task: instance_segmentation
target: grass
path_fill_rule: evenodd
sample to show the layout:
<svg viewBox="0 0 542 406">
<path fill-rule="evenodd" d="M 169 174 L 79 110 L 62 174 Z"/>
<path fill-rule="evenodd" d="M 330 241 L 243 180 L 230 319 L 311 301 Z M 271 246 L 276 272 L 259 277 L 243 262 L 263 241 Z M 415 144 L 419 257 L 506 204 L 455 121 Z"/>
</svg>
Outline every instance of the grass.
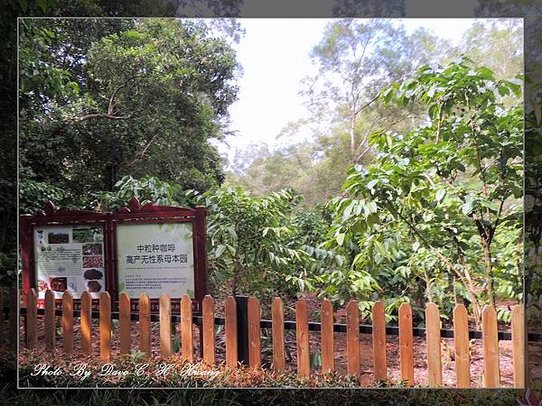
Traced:
<svg viewBox="0 0 542 406">
<path fill-rule="evenodd" d="M 244 370 L 229 371 L 224 370 L 223 378 L 235 381 L 241 386 L 252 385 L 257 382 L 278 387 L 274 389 L 221 389 L 217 388 L 169 389 L 165 388 L 147 389 L 67 389 L 47 390 L 17 389 L 14 382 L 15 372 L 14 362 L 0 362 L 0 376 L 13 380 L 0 389 L 0 405 L 37 405 L 41 406 L 102 405 L 106 406 L 155 405 L 217 405 L 232 406 L 252 404 L 268 406 L 278 404 L 297 406 L 306 405 L 373 405 L 377 406 L 410 405 L 416 406 L 431 405 L 484 405 L 499 406 L 518 405 L 518 400 L 523 392 L 511 389 L 482 390 L 428 389 L 383 388 L 379 389 L 348 388 L 349 380 L 336 376 L 327 377 L 329 385 L 341 384 L 346 387 L 342 389 L 318 388 L 300 388 L 295 386 L 306 383 L 288 374 L 275 374 Z M 28 365 L 19 371 L 22 378 L 28 375 Z M 169 384 L 174 385 L 179 378 L 173 376 Z M 129 357 L 120 362 L 126 363 L 133 362 Z M 283 388 L 290 385 L 290 389 Z"/>
<path fill-rule="evenodd" d="M 278 404 L 297 406 L 308 405 L 373 405 L 378 406 L 411 405 L 415 406 L 434 405 L 482 405 L 501 406 L 518 405 L 518 399 L 523 395 L 523 391 L 510 389 L 497 389 L 493 390 L 421 389 L 387 388 L 377 389 L 349 388 L 339 389 L 321 388 L 300 388 L 280 389 L 286 385 L 295 386 L 296 382 L 293 377 L 287 374 L 277 375 L 270 374 L 266 377 L 247 371 L 230 372 L 229 379 L 234 378 L 245 384 L 253 384 L 251 380 L 262 379 L 275 382 L 277 389 L 221 389 L 217 388 L 195 389 L 169 389 L 165 388 L 147 389 L 128 388 L 124 389 L 41 389 L 37 390 L 27 389 L 17 389 L 15 382 L 16 375 L 15 354 L 3 350 L 0 354 L 0 376 L 5 384 L 0 389 L 0 405 L 58 406 L 85 405 L 123 406 L 140 405 L 146 406 L 165 405 L 217 405 L 232 406 L 253 404 L 268 406 Z M 345 385 L 349 383 L 342 377 L 329 377 L 329 383 L 337 384 L 334 379 Z M 24 377 L 26 373 L 24 367 L 18 372 Z M 123 362 L 134 362 L 126 358 Z"/>
</svg>

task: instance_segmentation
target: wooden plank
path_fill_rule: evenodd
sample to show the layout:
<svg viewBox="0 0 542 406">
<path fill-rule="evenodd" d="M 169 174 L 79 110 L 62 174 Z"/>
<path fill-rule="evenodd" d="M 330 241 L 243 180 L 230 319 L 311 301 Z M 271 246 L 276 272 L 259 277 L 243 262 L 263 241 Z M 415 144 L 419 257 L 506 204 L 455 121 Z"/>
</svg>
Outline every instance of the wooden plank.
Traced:
<svg viewBox="0 0 542 406">
<path fill-rule="evenodd" d="M 426 334 L 428 373 L 428 382 L 429 386 L 434 387 L 442 386 L 442 375 L 441 352 L 441 347 L 440 330 L 441 326 L 439 310 L 436 304 L 432 303 L 427 303 L 425 313 Z"/>
<path fill-rule="evenodd" d="M 260 310 L 259 301 L 254 297 L 249 297 L 247 307 L 248 321 L 249 363 L 249 368 L 261 368 L 261 356 L 260 333 Z"/>
<path fill-rule="evenodd" d="M 238 356 L 237 333 L 237 324 L 236 303 L 234 297 L 228 296 L 225 302 L 225 325 L 226 347 L 226 366 L 229 368 L 237 368 L 238 364 Z"/>
<path fill-rule="evenodd" d="M 159 303 L 159 315 L 160 323 L 159 321 L 160 335 L 160 352 L 162 357 L 169 357 L 172 353 L 171 330 L 171 303 L 170 298 L 168 294 L 164 293 L 160 298 Z"/>
<path fill-rule="evenodd" d="M 388 378 L 387 373 L 387 362 L 386 349 L 387 345 L 386 338 L 386 330 L 385 311 L 383 303 L 380 301 L 376 301 L 372 310 L 372 316 L 373 330 L 372 332 L 373 348 L 374 378 L 375 382 L 387 381 Z"/>
<path fill-rule="evenodd" d="M 303 377 L 309 377 L 310 373 L 310 354 L 309 341 L 308 318 L 308 308 L 305 300 L 302 298 L 298 300 L 296 307 L 296 331 L 297 353 L 297 368 L 298 376 Z"/>
<path fill-rule="evenodd" d="M 32 288 L 28 291 L 27 296 L 27 313 L 26 334 L 27 342 L 26 344 L 28 349 L 32 349 L 36 347 L 37 343 L 37 295 L 35 289 Z"/>
<path fill-rule="evenodd" d="M 525 349 L 526 345 L 525 338 L 525 313 L 523 303 L 512 307 L 511 317 L 512 339 L 513 366 L 514 370 L 514 386 L 518 388 L 526 388 L 525 371 Z"/>
<path fill-rule="evenodd" d="M 90 293 L 86 291 L 81 294 L 81 350 L 83 354 L 92 354 L 92 313 L 91 298 Z"/>
<path fill-rule="evenodd" d="M 151 323 L 150 315 L 151 311 L 150 306 L 150 299 L 146 293 L 142 293 L 139 298 L 139 322 L 140 344 L 140 351 L 145 354 L 146 358 L 150 357 L 151 353 Z"/>
<path fill-rule="evenodd" d="M 111 300 L 110 296 L 108 292 L 104 292 L 100 294 L 99 303 L 99 325 L 100 347 L 100 360 L 108 362 L 111 358 L 111 338 L 112 334 L 111 329 Z"/>
<path fill-rule="evenodd" d="M 120 354 L 130 354 L 131 348 L 131 305 L 129 296 L 126 292 L 122 292 L 119 297 L 119 330 L 120 350 Z"/>
<path fill-rule="evenodd" d="M 284 333 L 284 323 L 283 302 L 279 297 L 275 297 L 272 303 L 272 329 L 273 363 L 273 369 L 277 371 L 284 371 L 285 369 Z"/>
<path fill-rule="evenodd" d="M 208 365 L 213 366 L 215 363 L 215 333 L 214 310 L 214 301 L 212 297 L 207 294 L 202 301 L 202 316 L 203 318 L 202 323 L 203 345 L 203 361 Z"/>
<path fill-rule="evenodd" d="M 47 289 L 45 293 L 44 305 L 45 309 L 44 320 L 44 332 L 45 348 L 49 350 L 53 350 L 55 346 L 55 338 L 56 334 L 55 323 L 55 303 L 54 294 L 51 289 Z"/>
<path fill-rule="evenodd" d="M 10 299 L 9 322 L 9 340 L 10 344 L 13 349 L 17 349 L 17 346 L 19 334 L 19 316 L 18 312 L 19 300 L 19 296 L 17 288 L 11 289 Z"/>
<path fill-rule="evenodd" d="M 334 315 L 332 303 L 328 299 L 324 299 L 321 306 L 321 335 L 322 357 L 322 373 L 325 374 L 334 371 L 334 333 L 333 331 Z"/>
<path fill-rule="evenodd" d="M 482 338 L 483 346 L 484 368 L 484 387 L 489 388 L 500 387 L 499 351 L 498 346 L 498 340 L 497 319 L 495 309 L 491 306 L 485 305 L 482 311 Z"/>
<path fill-rule="evenodd" d="M 192 302 L 189 296 L 185 294 L 181 299 L 181 339 L 182 355 L 182 359 L 189 362 L 193 362 L 194 358 L 193 340 L 192 317 Z"/>
<path fill-rule="evenodd" d="M 347 371 L 348 375 L 352 375 L 359 379 L 360 373 L 360 354 L 359 331 L 359 308 L 357 303 L 355 300 L 351 300 L 346 307 L 347 333 Z"/>
<path fill-rule="evenodd" d="M 470 366 L 469 343 L 469 337 L 468 314 L 464 304 L 459 304 L 454 307 L 453 314 L 454 343 L 455 351 L 456 386 L 459 388 L 467 388 L 471 386 Z"/>
<path fill-rule="evenodd" d="M 63 353 L 71 353 L 73 350 L 73 298 L 71 293 L 66 290 L 62 296 L 62 317 L 63 339 Z"/>
<path fill-rule="evenodd" d="M 412 316 L 412 311 L 411 306 L 407 303 L 402 303 L 399 309 L 399 335 L 400 357 L 400 364 L 401 380 L 405 382 L 408 385 L 414 385 L 414 375 L 413 352 L 413 339 Z"/>
</svg>

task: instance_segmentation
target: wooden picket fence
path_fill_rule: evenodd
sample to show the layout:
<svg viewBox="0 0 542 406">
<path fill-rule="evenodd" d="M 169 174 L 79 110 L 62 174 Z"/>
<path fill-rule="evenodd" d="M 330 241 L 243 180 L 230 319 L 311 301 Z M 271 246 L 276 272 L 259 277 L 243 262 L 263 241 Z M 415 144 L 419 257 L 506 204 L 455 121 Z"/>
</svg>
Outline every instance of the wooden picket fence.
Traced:
<svg viewBox="0 0 542 406">
<path fill-rule="evenodd" d="M 425 332 L 427 351 L 428 382 L 415 382 L 412 309 L 408 303 L 402 303 L 398 313 L 400 377 L 406 385 L 420 384 L 436 387 L 442 386 L 441 325 L 438 306 L 431 303 L 427 305 L 425 313 Z M 151 354 L 151 310 L 149 297 L 143 293 L 139 298 L 138 315 L 131 313 L 131 302 L 127 294 L 123 293 L 119 298 L 118 314 L 119 322 L 119 354 L 128 354 L 138 344 L 138 348 L 148 358 Z M 483 375 L 483 387 L 500 387 L 499 349 L 496 310 L 490 306 L 485 306 L 482 313 Z M 453 331 L 455 358 L 456 386 L 462 388 L 471 387 L 468 315 L 465 307 L 459 303 L 453 311 Z M 376 302 L 372 310 L 372 344 L 375 382 L 388 380 L 386 352 L 386 326 L 384 306 L 381 302 Z M 299 299 L 295 307 L 295 323 L 297 354 L 297 375 L 307 378 L 311 372 L 309 342 L 309 323 L 308 308 L 305 299 Z M 512 308 L 511 322 L 514 386 L 525 387 L 525 348 L 524 310 L 522 304 Z M 359 307 L 353 299 L 346 307 L 347 374 L 359 377 L 361 372 L 360 351 L 360 330 Z M 334 324 L 333 309 L 330 300 L 323 300 L 321 307 L 321 322 L 317 324 L 321 333 L 321 373 L 335 371 L 334 333 L 340 325 Z M 284 307 L 280 298 L 275 298 L 271 305 L 272 368 L 281 371 L 286 369 L 284 337 L 285 326 L 292 329 L 292 322 L 284 320 Z M 201 308 L 202 361 L 210 365 L 215 365 L 215 321 L 215 300 L 210 296 L 205 296 Z M 248 300 L 248 368 L 261 368 L 261 334 L 260 305 L 258 299 L 251 296 Z M 238 333 L 237 304 L 234 297 L 227 297 L 225 301 L 225 363 L 228 368 L 238 368 Z M 189 362 L 195 362 L 192 305 L 190 297 L 184 294 L 180 304 L 180 317 L 175 319 L 180 321 L 180 357 Z M 108 362 L 112 356 L 111 344 L 112 312 L 110 295 L 106 292 L 99 297 L 99 349 L 101 361 Z M 162 295 L 159 304 L 160 356 L 172 356 L 172 322 L 171 301 L 168 295 Z M 84 354 L 92 353 L 92 312 L 90 295 L 86 292 L 81 295 L 80 314 L 80 346 L 77 350 Z M 74 309 L 72 295 L 67 291 L 63 293 L 61 318 L 64 353 L 74 352 Z M 36 292 L 32 290 L 26 295 L 26 347 L 32 349 L 38 345 L 37 323 L 38 311 Z M 55 303 L 53 292 L 48 290 L 45 295 L 43 318 L 44 322 L 44 344 L 47 349 L 55 348 Z M 132 343 L 131 320 L 138 320 L 139 343 Z M 10 328 L 18 333 L 18 326 L 11 321 Z M 0 308 L 2 318 L 5 312 Z"/>
</svg>

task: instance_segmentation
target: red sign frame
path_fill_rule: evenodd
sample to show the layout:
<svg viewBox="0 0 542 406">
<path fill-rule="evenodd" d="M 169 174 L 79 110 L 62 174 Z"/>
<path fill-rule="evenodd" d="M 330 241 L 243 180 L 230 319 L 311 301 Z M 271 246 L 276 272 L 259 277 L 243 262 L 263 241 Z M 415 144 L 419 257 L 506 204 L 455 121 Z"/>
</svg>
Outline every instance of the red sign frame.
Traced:
<svg viewBox="0 0 542 406">
<path fill-rule="evenodd" d="M 36 288 L 36 262 L 34 256 L 34 227 L 52 225 L 58 226 L 93 225 L 104 227 L 104 249 L 105 291 L 109 292 L 114 304 L 114 310 L 118 309 L 119 294 L 118 289 L 117 248 L 116 233 L 117 225 L 125 223 L 138 224 L 167 223 L 191 223 L 194 261 L 194 290 L 193 311 L 198 314 L 201 312 L 201 303 L 207 292 L 207 282 L 206 217 L 208 210 L 203 206 L 197 206 L 193 209 L 180 207 L 166 206 L 161 206 L 149 203 L 142 206 L 135 195 L 131 200 L 128 207 L 122 208 L 115 212 L 99 213 L 84 210 L 56 209 L 52 202 L 48 202 L 43 212 L 32 215 L 21 215 L 19 224 L 21 253 L 23 290 L 25 294 L 32 288 Z M 180 298 L 172 298 L 172 311 L 180 310 Z M 151 311 L 158 312 L 158 299 L 151 299 Z M 132 298 L 132 310 L 137 311 L 137 298 Z M 78 308 L 79 300 L 74 300 L 74 307 Z M 97 307 L 97 300 L 93 300 L 93 307 Z"/>
</svg>

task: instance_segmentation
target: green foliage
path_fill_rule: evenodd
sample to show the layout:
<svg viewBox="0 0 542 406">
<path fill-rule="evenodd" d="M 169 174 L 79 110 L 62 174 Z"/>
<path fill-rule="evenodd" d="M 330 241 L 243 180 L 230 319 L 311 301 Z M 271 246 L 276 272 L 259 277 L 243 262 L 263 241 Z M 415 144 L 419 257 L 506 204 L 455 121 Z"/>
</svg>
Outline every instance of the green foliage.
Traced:
<svg viewBox="0 0 542 406">
<path fill-rule="evenodd" d="M 477 64 L 487 66 L 493 70 L 498 78 L 505 78 L 512 77 L 522 72 L 523 68 L 523 22 L 519 19 L 505 19 L 501 20 L 493 19 L 488 20 L 479 20 L 465 33 L 462 43 L 462 51 Z"/>
<path fill-rule="evenodd" d="M 310 111 L 310 116 L 288 124 L 279 135 L 299 139 L 302 129 L 314 136 L 309 140 L 299 140 L 297 144 L 274 151 L 269 151 L 265 148 L 253 148 L 233 164 L 233 173 L 226 174 L 229 184 L 244 186 L 258 195 L 291 187 L 303 194 L 305 205 L 310 206 L 324 202 L 340 194 L 346 171 L 352 163 L 369 164 L 373 155 L 367 143 L 368 134 L 383 125 L 399 131 L 404 130 L 420 112 L 416 105 L 405 108 L 383 104 L 379 101 L 378 90 L 383 86 L 406 78 L 416 67 L 429 62 L 435 63 L 443 59 L 451 45 L 422 28 L 408 35 L 401 23 L 381 20 L 356 20 L 346 19 L 334 21 L 328 24 L 319 43 L 312 50 L 311 59 L 318 68 L 317 75 L 305 78 L 301 92 Z"/>
<path fill-rule="evenodd" d="M 212 286 L 219 292 L 253 294 L 259 297 L 265 297 L 271 293 L 288 292 L 292 293 L 305 286 L 295 286 L 302 281 L 303 265 L 308 259 L 308 255 L 298 246 L 290 245 L 293 232 L 292 216 L 294 207 L 299 201 L 300 197 L 291 190 L 286 190 L 263 197 L 254 197 L 238 186 L 237 188 L 222 188 L 207 192 L 202 195 L 196 195 L 196 201 L 205 204 L 211 211 L 208 221 L 209 254 L 210 277 Z"/>
<path fill-rule="evenodd" d="M 67 203 L 70 196 L 65 190 L 56 187 L 45 183 L 32 180 L 28 180 L 20 183 L 19 192 L 20 201 L 19 210 L 21 214 L 33 214 L 42 211 L 48 201 L 53 201 L 56 205 L 63 206 Z"/>
<path fill-rule="evenodd" d="M 209 141 L 221 137 L 224 130 L 228 107 L 235 99 L 237 90 L 234 84 L 236 69 L 235 53 L 224 40 L 215 37 L 201 20 L 25 20 L 21 27 L 21 132 L 20 141 L 21 184 L 32 181 L 60 189 L 71 196 L 73 205 L 88 207 L 98 192 L 112 190 L 116 182 L 126 176 L 141 177 L 152 176 L 191 188 L 206 190 L 223 182 L 221 160 L 216 149 Z M 82 40 L 80 32 L 88 33 Z"/>
<path fill-rule="evenodd" d="M 323 202 L 339 193 L 344 171 L 350 161 L 344 153 L 344 148 L 348 148 L 347 144 L 342 143 L 336 148 L 331 147 L 325 148 L 316 144 L 297 144 L 271 151 L 265 146 L 254 146 L 243 154 L 238 155 L 232 172 L 226 173 L 226 183 L 233 186 L 238 185 L 243 187 L 258 195 L 263 195 L 286 188 L 291 188 L 303 195 L 302 205 L 310 207 Z M 249 165 L 245 168 L 242 164 L 250 159 Z"/>
<path fill-rule="evenodd" d="M 357 245 L 360 251 L 351 265 L 371 272 L 385 288 L 403 286 L 408 296 L 416 298 L 417 283 L 425 285 L 427 300 L 453 304 L 452 292 L 462 295 L 455 285 L 460 282 L 475 312 L 479 316 L 479 302 L 493 303 L 496 293 L 501 297 L 521 299 L 521 286 L 512 284 L 520 278 L 518 265 L 521 261 L 521 190 L 523 110 L 519 101 L 521 86 L 513 81 L 496 80 L 487 67 L 475 67 L 468 59 L 437 69 L 426 66 L 419 69 L 414 77 L 382 91 L 382 99 L 402 106 L 421 101 L 427 109 L 427 119 L 414 129 L 402 134 L 391 131 L 376 131 L 368 140 L 377 153 L 374 163 L 365 168 L 357 164 L 351 168 L 343 187 L 350 197 L 334 199 L 330 204 L 336 210 L 336 219 L 328 243 L 328 247 L 341 247 L 351 243 Z M 516 103 L 505 107 L 500 100 L 509 94 L 515 97 Z"/>
<path fill-rule="evenodd" d="M 123 207 L 127 207 L 132 197 L 136 195 L 142 205 L 151 202 L 156 204 L 165 206 L 186 205 L 187 203 L 179 184 L 172 184 L 151 176 L 145 176 L 140 179 L 136 179 L 131 176 L 125 176 L 116 183 L 112 192 L 103 192 L 98 194 L 97 200 L 93 202 L 94 208 L 99 211 L 115 211 Z"/>
</svg>

